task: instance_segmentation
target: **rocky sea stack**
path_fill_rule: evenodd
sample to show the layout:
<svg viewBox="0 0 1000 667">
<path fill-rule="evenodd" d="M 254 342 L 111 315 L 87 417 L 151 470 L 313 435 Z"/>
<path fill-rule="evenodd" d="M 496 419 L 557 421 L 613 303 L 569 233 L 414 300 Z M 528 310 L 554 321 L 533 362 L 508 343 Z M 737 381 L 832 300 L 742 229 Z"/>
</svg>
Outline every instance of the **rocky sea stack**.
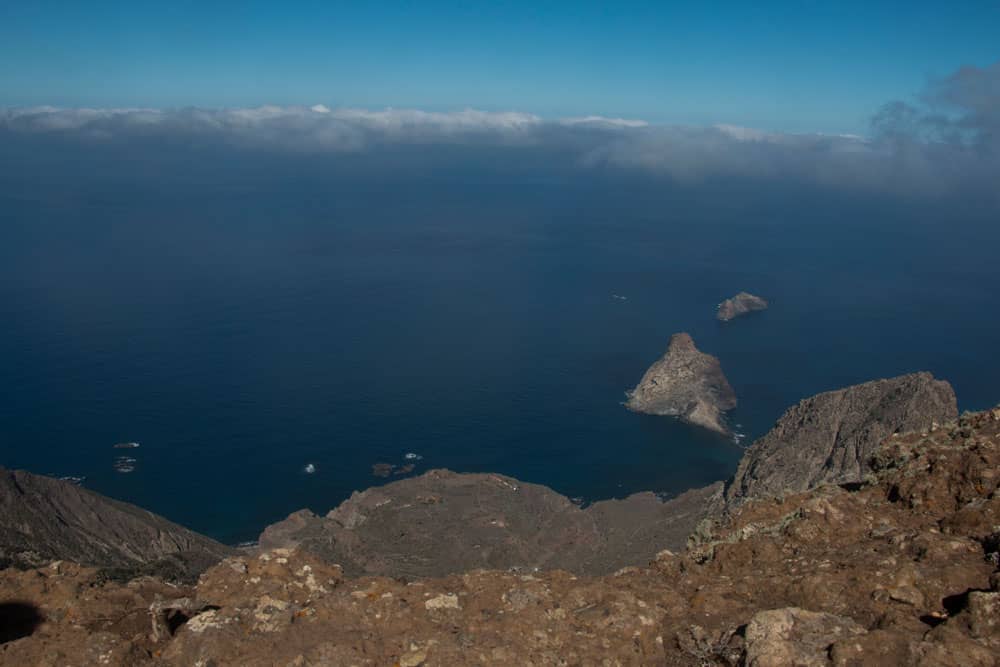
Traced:
<svg viewBox="0 0 1000 667">
<path fill-rule="evenodd" d="M 690 335 L 685 332 L 672 335 L 666 354 L 648 369 L 634 390 L 629 393 L 625 406 L 636 412 L 676 417 L 685 422 L 726 435 L 730 433 L 722 413 L 733 408 L 737 405 L 736 395 L 723 373 L 718 359 L 711 355 L 699 351 Z"/>
<path fill-rule="evenodd" d="M 741 292 L 736 295 L 723 301 L 718 305 L 716 317 L 719 320 L 725 322 L 748 313 L 767 309 L 769 304 L 766 300 L 758 296 L 745 292 Z"/>
</svg>

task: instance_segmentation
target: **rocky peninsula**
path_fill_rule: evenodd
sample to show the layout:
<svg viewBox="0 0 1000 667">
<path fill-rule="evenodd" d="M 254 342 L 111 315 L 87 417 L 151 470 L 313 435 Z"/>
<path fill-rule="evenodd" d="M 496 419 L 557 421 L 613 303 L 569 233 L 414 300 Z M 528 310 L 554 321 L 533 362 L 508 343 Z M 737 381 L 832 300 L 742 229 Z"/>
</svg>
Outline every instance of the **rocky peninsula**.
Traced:
<svg viewBox="0 0 1000 667">
<path fill-rule="evenodd" d="M 748 313 L 767 309 L 769 304 L 765 299 L 746 292 L 740 292 L 734 296 L 723 301 L 718 305 L 717 310 L 716 318 L 721 321 L 725 322 Z"/>
<path fill-rule="evenodd" d="M 699 351 L 690 335 L 686 333 L 677 333 L 671 337 L 666 353 L 647 370 L 636 387 L 629 393 L 625 406 L 636 412 L 676 417 L 685 422 L 725 435 L 730 433 L 722 413 L 735 407 L 737 403 L 736 395 L 722 371 L 720 363 L 716 357 Z"/>
</svg>

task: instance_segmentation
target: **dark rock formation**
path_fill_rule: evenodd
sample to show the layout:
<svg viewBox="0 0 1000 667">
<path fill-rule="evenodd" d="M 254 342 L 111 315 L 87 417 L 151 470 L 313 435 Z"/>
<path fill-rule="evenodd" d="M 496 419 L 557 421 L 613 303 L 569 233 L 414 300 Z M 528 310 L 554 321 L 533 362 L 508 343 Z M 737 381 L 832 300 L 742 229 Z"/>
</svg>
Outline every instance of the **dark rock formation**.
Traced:
<svg viewBox="0 0 1000 667">
<path fill-rule="evenodd" d="M 887 440 L 875 458 L 867 483 L 859 488 L 830 485 L 801 494 L 741 505 L 685 554 L 660 553 L 648 567 L 629 567 L 604 577 L 581 577 L 558 571 L 527 573 L 478 569 L 443 578 L 410 580 L 381 577 L 345 578 L 339 568 L 300 550 L 277 550 L 227 559 L 204 573 L 196 587 L 169 587 L 147 577 L 123 585 L 100 580 L 92 570 L 66 563 L 26 572 L 0 569 L 0 600 L 30 601 L 44 621 L 36 630 L 0 645 L 0 663 L 14 665 L 240 665 L 559 665 L 807 665 L 992 666 L 1000 663 L 1000 537 L 1000 413 L 1000 408 Z"/>
<path fill-rule="evenodd" d="M 649 561 L 661 548 L 682 549 L 691 531 L 701 519 L 709 496 L 721 493 L 721 485 L 688 493 L 665 502 L 652 493 L 640 493 L 621 500 L 603 500 L 583 509 L 549 488 L 494 474 L 458 474 L 445 470 L 433 470 L 423 475 L 357 493 L 322 518 L 305 509 L 266 529 L 260 537 L 261 549 L 298 546 L 321 556 L 325 561 L 342 565 L 348 574 L 375 574 L 418 576 L 439 576 L 475 568 L 519 569 L 525 571 L 557 568 L 583 574 L 605 574 L 624 566 Z"/>
<path fill-rule="evenodd" d="M 717 358 L 699 351 L 688 333 L 679 333 L 672 336 L 666 354 L 648 369 L 636 387 L 628 394 L 627 407 L 637 412 L 678 417 L 683 421 L 723 434 L 729 433 L 722 413 L 735 407 L 737 402 L 735 394 L 724 375 Z"/>
<path fill-rule="evenodd" d="M 726 502 L 730 505 L 746 500 L 804 491 L 822 484 L 843 484 L 860 482 L 870 470 L 871 457 L 881 442 L 894 433 L 930 428 L 935 423 L 953 419 L 957 414 L 956 398 L 950 384 L 936 379 L 929 373 L 923 372 L 869 382 L 813 396 L 786 411 L 769 432 L 749 447 L 725 493 Z"/>
<path fill-rule="evenodd" d="M 750 312 L 763 310 L 768 308 L 768 302 L 762 298 L 746 292 L 741 292 L 736 295 L 723 301 L 718 305 L 716 316 L 718 320 L 725 322 Z"/>
<path fill-rule="evenodd" d="M 170 579 L 193 579 L 202 571 L 222 558 L 233 553 L 232 549 L 133 505 L 111 499 L 68 482 L 25 472 L 0 468 L 0 566 L 36 567 L 54 560 L 67 560 L 104 569 L 106 574 L 123 577 L 144 573 L 155 574 Z"/>
</svg>

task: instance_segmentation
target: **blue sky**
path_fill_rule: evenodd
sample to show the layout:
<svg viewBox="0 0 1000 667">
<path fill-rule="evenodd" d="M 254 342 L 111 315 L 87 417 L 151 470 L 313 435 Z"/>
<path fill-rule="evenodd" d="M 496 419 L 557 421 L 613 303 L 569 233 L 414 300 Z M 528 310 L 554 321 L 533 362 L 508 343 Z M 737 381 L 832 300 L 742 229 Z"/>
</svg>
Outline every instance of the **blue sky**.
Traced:
<svg viewBox="0 0 1000 667">
<path fill-rule="evenodd" d="M 765 3 L 567 2 L 216 2 L 0 2 L 0 106 L 66 106 L 237 107 L 273 104 L 449 109 L 519 110 L 547 116 L 606 115 L 694 125 L 728 123 L 782 131 L 867 132 L 869 118 L 887 100 L 912 98 L 932 78 L 945 76 L 964 64 L 987 65 L 1000 59 L 1000 3 L 769 2 Z"/>
</svg>

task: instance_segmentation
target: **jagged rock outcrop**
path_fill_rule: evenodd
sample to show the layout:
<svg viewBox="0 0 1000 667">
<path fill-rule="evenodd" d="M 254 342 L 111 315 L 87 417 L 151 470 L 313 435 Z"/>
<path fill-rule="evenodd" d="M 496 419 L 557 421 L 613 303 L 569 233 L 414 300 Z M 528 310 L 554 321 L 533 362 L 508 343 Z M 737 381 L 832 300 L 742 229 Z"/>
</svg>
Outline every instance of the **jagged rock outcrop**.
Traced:
<svg viewBox="0 0 1000 667">
<path fill-rule="evenodd" d="M 890 436 L 874 458 L 868 480 L 858 488 L 827 485 L 809 492 L 740 505 L 687 553 L 660 553 L 649 567 L 630 567 L 604 577 L 579 577 L 555 570 L 530 574 L 491 570 L 414 581 L 381 577 L 344 578 L 340 570 L 300 550 L 279 550 L 227 559 L 205 573 L 195 587 L 168 587 L 146 577 L 124 584 L 100 580 L 92 570 L 64 563 L 33 571 L 0 570 L 0 598 L 36 607 L 40 622 L 0 645 L 0 663 L 16 665 L 241 665 L 528 665 L 602 664 L 641 665 L 837 665 L 992 666 L 1000 662 L 1000 533 L 1000 409 L 966 416 L 927 431 Z"/>
<path fill-rule="evenodd" d="M 748 313 L 767 309 L 769 304 L 765 299 L 746 292 L 741 292 L 736 295 L 721 302 L 717 308 L 716 318 L 721 321 L 725 322 Z"/>
<path fill-rule="evenodd" d="M 956 397 L 949 383 L 935 379 L 930 373 L 922 372 L 868 382 L 810 397 L 786 411 L 771 430 L 748 448 L 725 492 L 725 501 L 730 506 L 751 499 L 804 491 L 822 484 L 860 483 L 870 470 L 870 460 L 879 444 L 893 433 L 926 429 L 957 416 Z"/>
<path fill-rule="evenodd" d="M 445 470 L 433 470 L 421 475 L 357 493 L 322 518 L 305 509 L 265 529 L 259 541 L 261 548 L 298 547 L 321 556 L 324 561 L 340 564 L 349 575 L 378 574 L 393 576 L 441 576 L 477 568 L 514 569 L 527 572 L 543 569 L 561 569 L 580 574 L 606 574 L 627 565 L 649 561 L 661 548 L 681 549 L 702 516 L 710 495 L 721 495 L 721 484 L 662 501 L 653 493 L 638 493 L 623 499 L 604 500 L 582 509 L 550 488 L 495 474 L 458 474 Z"/>
<path fill-rule="evenodd" d="M 672 336 L 666 353 L 646 371 L 639 383 L 629 394 L 625 406 L 638 412 L 678 417 L 682 421 L 727 435 L 729 431 L 722 413 L 735 407 L 737 403 L 736 395 L 723 373 L 718 359 L 697 349 L 690 335 L 686 333 L 679 333 Z"/>
<path fill-rule="evenodd" d="M 67 560 L 104 569 L 106 574 L 121 577 L 135 576 L 140 573 L 156 574 L 171 579 L 192 579 L 209 566 L 233 553 L 232 549 L 133 505 L 115 500 L 65 481 L 15 470 L 0 468 L 0 566 L 35 567 L 54 560 Z"/>
</svg>

